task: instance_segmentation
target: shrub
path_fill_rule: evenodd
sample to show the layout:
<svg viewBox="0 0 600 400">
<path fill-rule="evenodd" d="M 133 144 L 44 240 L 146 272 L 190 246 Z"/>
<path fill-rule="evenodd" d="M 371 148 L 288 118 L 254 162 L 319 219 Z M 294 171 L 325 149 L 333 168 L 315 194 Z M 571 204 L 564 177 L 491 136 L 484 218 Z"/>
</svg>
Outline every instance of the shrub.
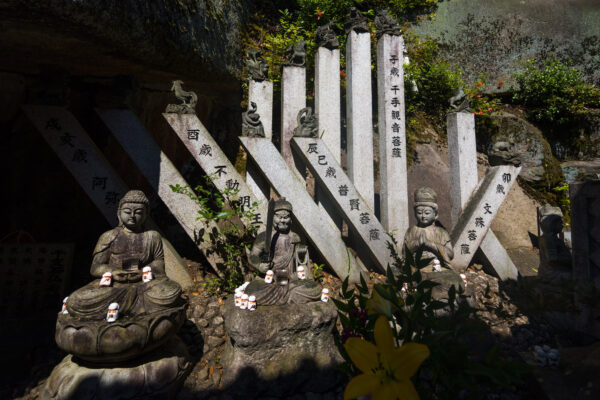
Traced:
<svg viewBox="0 0 600 400">
<path fill-rule="evenodd" d="M 600 107 L 600 90 L 584 83 L 583 77 L 580 71 L 563 63 L 556 58 L 552 58 L 541 63 L 536 60 L 529 60 L 524 65 L 524 71 L 513 74 L 519 86 L 513 98 L 517 102 L 522 104 L 528 108 L 527 114 L 529 119 L 538 123 L 554 134 L 564 130 L 573 131 L 582 123 L 583 119 L 588 113 L 589 107 Z"/>
</svg>

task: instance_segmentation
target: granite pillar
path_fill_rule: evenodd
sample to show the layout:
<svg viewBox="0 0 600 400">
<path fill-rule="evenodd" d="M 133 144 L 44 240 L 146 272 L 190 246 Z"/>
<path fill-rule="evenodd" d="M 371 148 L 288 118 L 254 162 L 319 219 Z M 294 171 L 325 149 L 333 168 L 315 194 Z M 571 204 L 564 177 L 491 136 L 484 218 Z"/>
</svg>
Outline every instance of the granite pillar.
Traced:
<svg viewBox="0 0 600 400">
<path fill-rule="evenodd" d="M 385 34 L 379 38 L 377 45 L 378 116 L 379 142 L 380 211 L 380 220 L 387 232 L 392 232 L 399 243 L 403 243 L 405 233 L 409 226 L 409 217 L 407 183 L 406 141 L 405 118 L 404 83 L 402 58 L 404 45 L 402 37 Z"/>
<path fill-rule="evenodd" d="M 257 107 L 257 112 L 263 125 L 264 132 L 267 139 L 271 140 L 273 134 L 272 129 L 273 115 L 273 83 L 267 80 L 257 81 L 250 79 L 248 87 L 249 89 L 249 103 L 254 102 Z M 257 197 L 270 197 L 270 188 L 262 177 L 254 164 L 248 161 L 246 165 L 246 183 Z"/>
<path fill-rule="evenodd" d="M 349 177 L 370 208 L 374 210 L 374 174 L 372 106 L 371 61 L 370 33 L 358 33 L 353 30 L 348 35 L 346 45 L 346 56 L 347 76 L 346 80 L 347 130 L 347 164 Z"/>
<path fill-rule="evenodd" d="M 306 68 L 297 66 L 284 66 L 282 71 L 281 84 L 281 154 L 286 163 L 294 171 L 296 171 L 296 167 L 291 150 L 290 141 L 293 136 L 294 129 L 298 126 L 297 117 L 300 110 L 306 107 Z"/>
</svg>

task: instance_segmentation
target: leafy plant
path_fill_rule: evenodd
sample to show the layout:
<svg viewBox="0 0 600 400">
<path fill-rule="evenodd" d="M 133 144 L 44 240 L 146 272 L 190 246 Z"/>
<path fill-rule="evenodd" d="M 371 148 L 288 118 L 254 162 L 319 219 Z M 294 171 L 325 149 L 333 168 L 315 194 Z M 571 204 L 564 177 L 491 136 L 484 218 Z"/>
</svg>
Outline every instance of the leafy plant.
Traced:
<svg viewBox="0 0 600 400">
<path fill-rule="evenodd" d="M 466 96 L 469 97 L 471 111 L 472 109 L 473 114 L 489 116 L 493 113 L 498 111 L 498 107 L 499 99 L 490 97 L 484 94 L 482 88 L 486 86 L 486 81 L 484 77 L 480 76 L 479 80 L 472 86 L 464 90 Z"/>
<path fill-rule="evenodd" d="M 567 127 L 576 128 L 582 121 L 583 117 L 587 115 L 590 107 L 600 107 L 600 89 L 586 84 L 580 71 L 554 58 L 541 62 L 534 59 L 527 61 L 522 72 L 515 73 L 514 76 L 520 88 L 514 94 L 513 100 L 528 107 L 527 115 L 529 119 L 542 125 L 551 132 L 558 133 Z"/>
<path fill-rule="evenodd" d="M 314 277 L 315 281 L 322 282 L 323 278 L 324 280 L 324 275 L 323 271 L 324 267 L 324 264 L 321 264 L 313 263 L 313 269 L 312 274 L 313 272 L 313 279 Z"/>
<path fill-rule="evenodd" d="M 506 386 L 520 381 L 520 375 L 526 370 L 524 364 L 509 360 L 502 356 L 500 347 L 496 345 L 483 355 L 473 352 L 468 345 L 469 340 L 477 339 L 479 328 L 472 317 L 474 310 L 465 303 L 463 294 L 452 285 L 447 293 L 447 300 L 437 300 L 432 295 L 432 289 L 439 285 L 432 281 L 423 279 L 420 270 L 428 264 L 429 259 L 422 259 L 422 248 L 413 255 L 407 250 L 403 261 L 397 253 L 394 244 L 389 243 L 393 264 L 387 268 L 386 281 L 382 284 L 375 284 L 371 293 L 364 279 L 353 289 L 349 289 L 347 279 L 343 282 L 341 299 L 333 299 L 342 325 L 342 331 L 337 340 L 339 350 L 346 361 L 342 366 L 342 370 L 353 376 L 360 374 L 343 345 L 351 337 L 357 337 L 373 343 L 375 322 L 381 314 L 390 321 L 396 346 L 414 342 L 426 345 L 432 353 L 423 364 L 419 374 L 413 379 L 419 393 L 426 398 L 466 398 L 479 399 L 486 388 L 497 386 Z"/>
<path fill-rule="evenodd" d="M 205 282 L 205 288 L 212 294 L 223 292 L 231 292 L 244 281 L 244 276 L 249 270 L 245 256 L 245 249 L 250 247 L 256 235 L 256 227 L 250 223 L 256 214 L 257 202 L 249 205 L 241 202 L 238 195 L 239 189 L 225 189 L 222 193 L 213 186 L 212 182 L 215 176 L 204 176 L 205 181 L 203 185 L 199 185 L 193 190 L 187 186 L 175 185 L 169 185 L 172 191 L 186 195 L 199 206 L 197 219 L 203 222 L 204 226 L 197 234 L 197 241 L 207 240 L 210 242 L 207 247 L 206 254 L 218 260 L 218 277 Z"/>
</svg>

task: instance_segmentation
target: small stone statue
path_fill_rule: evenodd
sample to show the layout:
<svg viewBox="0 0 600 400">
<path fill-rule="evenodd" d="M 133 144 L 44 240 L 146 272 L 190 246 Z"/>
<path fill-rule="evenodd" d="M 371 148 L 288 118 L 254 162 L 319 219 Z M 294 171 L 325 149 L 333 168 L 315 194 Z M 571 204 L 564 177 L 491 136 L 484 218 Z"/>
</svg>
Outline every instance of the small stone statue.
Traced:
<svg viewBox="0 0 600 400">
<path fill-rule="evenodd" d="M 180 80 L 174 80 L 172 86 L 171 91 L 173 91 L 175 95 L 178 100 L 182 101 L 182 103 L 178 105 L 176 104 L 171 104 L 167 105 L 165 113 L 190 114 L 195 114 L 195 109 L 197 102 L 197 94 L 191 91 L 186 91 L 182 89 L 183 82 Z"/>
<path fill-rule="evenodd" d="M 56 340 L 60 348 L 81 358 L 92 361 L 119 361 L 131 358 L 143 353 L 145 349 L 155 347 L 170 338 L 179 328 L 185 318 L 185 302 L 181 297 L 182 290 L 179 284 L 166 277 L 162 241 L 159 232 L 143 229 L 149 210 L 149 202 L 143 191 L 133 190 L 126 193 L 119 203 L 118 210 L 119 226 L 101 235 L 93 252 L 91 273 L 95 280 L 69 295 L 65 306 L 69 314 L 60 314 L 57 321 Z M 105 326 L 108 314 L 110 326 Z M 160 330 L 155 327 L 159 322 Z"/>
<path fill-rule="evenodd" d="M 339 48 L 339 42 L 336 33 L 334 29 L 334 24 L 332 20 L 328 23 L 318 27 L 316 33 L 316 43 L 318 47 L 324 47 L 333 50 Z"/>
<path fill-rule="evenodd" d="M 306 58 L 306 41 L 301 40 L 290 46 L 286 49 L 286 54 L 288 58 L 287 65 L 294 66 L 298 66 L 300 67 L 305 66 Z"/>
<path fill-rule="evenodd" d="M 538 277 L 551 281 L 558 281 L 572 278 L 572 259 L 571 254 L 564 241 L 559 236 L 563 229 L 562 213 L 560 208 L 547 205 L 540 208 L 540 225 L 542 233 L 539 239 L 540 259 L 540 265 L 538 273 Z"/>
<path fill-rule="evenodd" d="M 242 136 L 253 137 L 265 137 L 264 129 L 258 113 L 256 113 L 257 108 L 256 103 L 250 102 L 248 110 L 242 114 Z"/>
<path fill-rule="evenodd" d="M 452 112 L 460 112 L 465 111 L 470 112 L 470 100 L 465 94 L 462 87 L 459 87 L 455 89 L 454 95 L 449 99 L 449 103 L 452 109 Z"/>
<path fill-rule="evenodd" d="M 400 25 L 391 17 L 387 9 L 380 9 L 377 13 L 374 22 L 376 29 L 376 35 L 378 39 L 383 35 L 386 34 L 394 36 L 401 36 L 402 32 Z"/>
<path fill-rule="evenodd" d="M 256 81 L 262 81 L 268 79 L 268 72 L 269 66 L 267 61 L 263 58 L 261 50 L 257 49 L 248 49 L 246 52 L 246 67 L 248 71 L 249 78 Z"/>
<path fill-rule="evenodd" d="M 297 127 L 294 129 L 293 136 L 298 137 L 307 137 L 318 138 L 318 122 L 316 116 L 314 115 L 311 107 L 305 107 L 298 112 L 297 119 Z"/>
<path fill-rule="evenodd" d="M 248 255 L 249 264 L 262 274 L 273 271 L 274 275 L 274 283 L 268 283 L 262 278 L 255 279 L 246 287 L 245 294 L 256 296 L 257 306 L 268 305 L 280 305 L 292 303 L 304 303 L 321 300 L 321 289 L 309 272 L 304 279 L 298 279 L 297 268 L 302 265 L 306 270 L 309 258 L 308 248 L 300 242 L 300 238 L 295 232 L 291 231 L 292 213 L 292 205 L 284 199 L 274 202 L 272 217 L 267 217 L 267 230 L 258 235 Z M 271 219 L 274 230 L 270 232 L 269 219 Z M 266 240 L 269 235 L 271 240 Z"/>
<path fill-rule="evenodd" d="M 355 7 L 351 7 L 349 14 L 345 21 L 344 25 L 346 33 L 348 34 L 352 31 L 359 33 L 370 32 L 367 18 Z"/>
<path fill-rule="evenodd" d="M 404 236 L 404 246 L 414 254 L 422 245 L 424 249 L 422 256 L 424 258 L 433 258 L 428 266 L 423 269 L 424 272 L 433 272 L 435 259 L 439 260 L 442 268 L 451 268 L 451 261 L 454 255 L 451 241 L 449 233 L 442 227 L 435 224 L 438 216 L 437 194 L 432 188 L 426 187 L 421 187 L 414 192 L 414 210 L 417 221 L 417 225 L 409 228 Z"/>
</svg>

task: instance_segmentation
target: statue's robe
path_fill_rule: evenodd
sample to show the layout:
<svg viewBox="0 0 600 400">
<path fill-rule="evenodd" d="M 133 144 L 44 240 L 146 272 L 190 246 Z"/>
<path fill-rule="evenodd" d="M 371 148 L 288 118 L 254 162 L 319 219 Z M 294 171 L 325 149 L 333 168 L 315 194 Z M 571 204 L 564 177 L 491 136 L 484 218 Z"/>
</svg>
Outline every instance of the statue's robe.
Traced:
<svg viewBox="0 0 600 400">
<path fill-rule="evenodd" d="M 420 237 L 424 236 L 425 240 L 437 244 L 438 251 L 434 252 L 429 248 L 423 251 L 422 258 L 436 258 L 439 260 L 443 267 L 451 268 L 451 260 L 447 253 L 446 246 L 452 247 L 450 235 L 444 228 L 434 225 L 426 227 L 413 226 L 408 229 L 405 235 L 403 250 L 406 246 L 413 254 L 418 250 Z M 427 266 L 433 266 L 432 262 Z"/>
<path fill-rule="evenodd" d="M 119 304 L 119 315 L 129 316 L 144 315 L 152 312 L 170 308 L 178 302 L 181 292 L 180 285 L 164 276 L 164 257 L 161 236 L 157 231 L 131 232 L 119 226 L 101 235 L 93 253 L 92 275 L 99 275 L 95 271 L 97 266 L 108 264 L 110 271 L 126 269 L 128 265 L 136 265 L 139 272 L 146 266 L 151 266 L 154 279 L 146 284 L 142 281 L 134 282 L 116 282 L 113 277 L 112 286 L 99 286 L 100 279 L 95 280 L 72 293 L 69 297 L 66 306 L 70 316 L 91 319 L 101 319 L 105 318 L 109 304 L 114 302 Z"/>
<path fill-rule="evenodd" d="M 320 300 L 321 289 L 312 276 L 309 266 L 307 264 L 306 277 L 305 281 L 297 278 L 296 261 L 298 248 L 301 244 L 299 236 L 293 232 L 286 234 L 275 232 L 272 236 L 271 248 L 272 262 L 271 268 L 274 272 L 275 280 L 278 275 L 278 271 L 286 270 L 289 281 L 285 286 L 280 285 L 275 281 L 270 284 L 265 283 L 263 279 L 258 278 L 252 281 L 245 290 L 246 294 L 256 296 L 257 305 L 279 305 L 293 303 L 304 303 Z M 265 251 L 265 232 L 261 232 L 256 239 L 248 256 L 250 264 L 264 274 L 267 270 L 261 271 L 259 266 Z"/>
</svg>

